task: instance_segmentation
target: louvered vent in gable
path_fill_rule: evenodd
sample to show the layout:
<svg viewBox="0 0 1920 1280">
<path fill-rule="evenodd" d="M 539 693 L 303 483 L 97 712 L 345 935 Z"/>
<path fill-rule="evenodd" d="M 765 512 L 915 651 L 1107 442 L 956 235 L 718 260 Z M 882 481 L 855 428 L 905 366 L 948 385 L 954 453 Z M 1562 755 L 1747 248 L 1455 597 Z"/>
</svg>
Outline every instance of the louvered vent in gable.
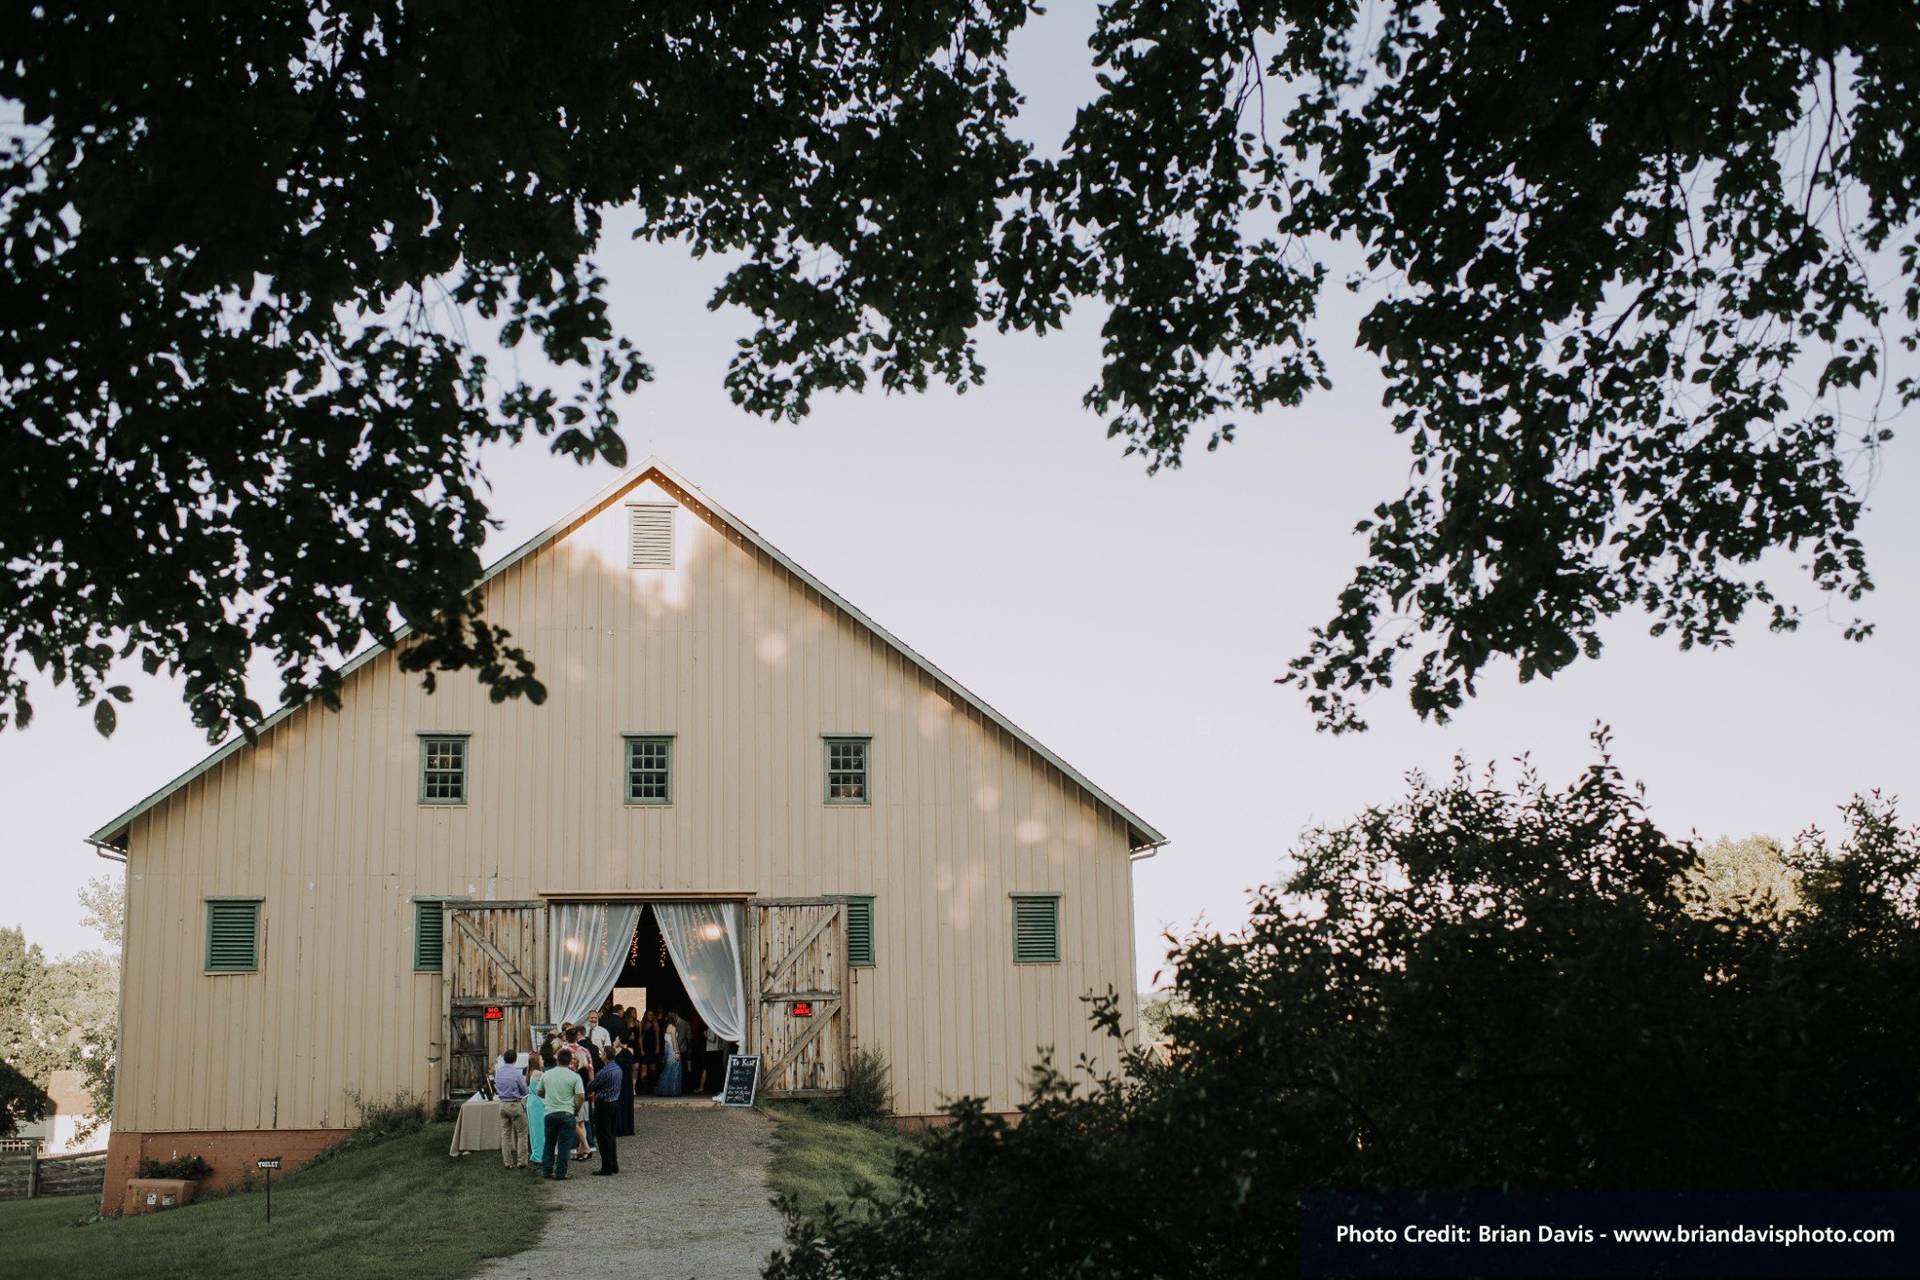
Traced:
<svg viewBox="0 0 1920 1280">
<path fill-rule="evenodd" d="M 629 506 L 630 567 L 637 569 L 672 569 L 674 561 L 673 530 L 674 505 L 670 504 L 634 504 Z"/>
</svg>

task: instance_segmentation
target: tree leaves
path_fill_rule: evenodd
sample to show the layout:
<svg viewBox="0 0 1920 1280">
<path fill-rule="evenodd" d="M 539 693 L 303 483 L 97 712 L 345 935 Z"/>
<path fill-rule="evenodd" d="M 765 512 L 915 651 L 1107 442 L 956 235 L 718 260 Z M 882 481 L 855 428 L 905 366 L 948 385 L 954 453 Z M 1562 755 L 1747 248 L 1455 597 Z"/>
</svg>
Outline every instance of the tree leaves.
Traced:
<svg viewBox="0 0 1920 1280">
<path fill-rule="evenodd" d="M 178 677 L 208 734 L 257 723 L 243 672 L 270 656 L 286 700 L 323 695 L 336 656 L 406 621 L 418 636 L 409 670 L 472 670 L 503 698 L 537 690 L 531 659 L 480 614 L 473 565 L 490 526 L 479 449 L 533 437 L 582 462 L 625 460 L 616 407 L 652 370 L 615 327 L 594 255 L 608 208 L 631 209 L 640 234 L 733 262 L 714 298 L 754 317 L 724 376 L 748 410 L 798 420 L 821 391 L 977 385 L 981 327 L 1049 332 L 1084 298 L 1103 305 L 1102 358 L 1084 400 L 1150 472 L 1232 441 L 1249 414 L 1293 406 L 1329 383 L 1314 328 L 1333 241 L 1365 254 L 1360 344 L 1379 361 L 1410 460 L 1409 485 L 1366 528 L 1366 559 L 1288 674 L 1326 729 L 1360 728 L 1359 700 L 1402 679 L 1418 712 L 1444 719 L 1502 657 L 1526 680 L 1599 653 L 1601 622 L 1633 608 L 1683 645 L 1724 645 L 1751 610 L 1790 630 L 1800 615 L 1756 569 L 1768 552 L 1793 551 L 1816 589 L 1852 603 L 1870 589 L 1849 459 L 1880 447 L 1886 321 L 1911 352 L 1920 302 L 1912 154 L 1920 9 L 1815 3 L 1622 6 L 1253 0 L 1103 4 L 1090 45 L 1099 89 L 1056 148 L 1021 141 L 1006 47 L 1033 8 L 1023 0 L 647 6 L 564 25 L 533 9 L 474 21 L 389 0 L 324 0 L 226 13 L 185 6 L 10 7 L 0 89 L 24 122 L 0 144 L 0 406 L 17 478 L 0 523 L 0 724 L 25 722 L 27 661 L 93 706 L 116 653 Z M 492 365 L 467 339 L 472 322 L 577 384 Z"/>
<path fill-rule="evenodd" d="M 1417 654 L 1409 695 L 1418 712 L 1444 721 L 1495 657 L 1513 658 L 1523 681 L 1599 653 L 1601 620 L 1636 607 L 1683 645 L 1723 646 L 1752 606 L 1766 607 L 1777 630 L 1799 621 L 1755 567 L 1773 549 L 1795 549 L 1816 588 L 1851 603 L 1871 589 L 1847 459 L 1882 442 L 1873 391 L 1842 397 L 1879 375 L 1885 301 L 1854 245 L 1880 243 L 1914 220 L 1913 187 L 1885 164 L 1891 138 L 1914 132 L 1914 99 L 1890 100 L 1891 82 L 1909 75 L 1920 13 L 1886 10 L 1836 23 L 1826 6 L 1692 4 L 1673 6 L 1438 5 L 1424 22 L 1397 3 L 1376 44 L 1305 53 L 1292 64 L 1325 90 L 1289 119 L 1297 146 L 1317 142 L 1325 157 L 1299 193 L 1295 226 L 1355 237 L 1372 247 L 1371 266 L 1391 275 L 1361 324 L 1362 342 L 1383 361 L 1398 430 L 1422 443 L 1407 498 L 1369 531 L 1367 562 L 1285 680 L 1305 691 L 1323 729 L 1362 728 L 1356 705 Z"/>
</svg>

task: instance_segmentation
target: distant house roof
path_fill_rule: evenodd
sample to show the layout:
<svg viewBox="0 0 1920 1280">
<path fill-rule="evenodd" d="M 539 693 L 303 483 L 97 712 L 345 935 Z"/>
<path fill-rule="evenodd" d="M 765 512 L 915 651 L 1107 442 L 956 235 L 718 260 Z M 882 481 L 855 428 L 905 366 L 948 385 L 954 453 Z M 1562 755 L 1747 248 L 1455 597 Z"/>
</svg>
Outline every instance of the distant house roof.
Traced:
<svg viewBox="0 0 1920 1280">
<path fill-rule="evenodd" d="M 1147 851 L 1169 843 L 1166 836 L 985 702 L 807 571 L 657 458 L 650 458 L 627 471 L 596 496 L 486 569 L 476 586 L 481 586 L 559 539 L 575 525 L 631 488 L 655 478 L 708 512 L 828 601 L 832 606 L 873 633 L 948 692 L 1037 754 L 1128 825 L 1130 848 Z M 89 840 L 122 847 L 133 821 L 247 745 L 245 736 L 236 735 L 193 766 L 93 832 Z M 341 667 L 341 675 L 349 675 L 390 648 L 377 644 L 358 652 Z M 294 703 L 279 708 L 259 724 L 256 734 L 272 729 L 306 704 Z M 395 630 L 394 642 L 402 641 L 412 629 L 404 625 Z"/>
</svg>

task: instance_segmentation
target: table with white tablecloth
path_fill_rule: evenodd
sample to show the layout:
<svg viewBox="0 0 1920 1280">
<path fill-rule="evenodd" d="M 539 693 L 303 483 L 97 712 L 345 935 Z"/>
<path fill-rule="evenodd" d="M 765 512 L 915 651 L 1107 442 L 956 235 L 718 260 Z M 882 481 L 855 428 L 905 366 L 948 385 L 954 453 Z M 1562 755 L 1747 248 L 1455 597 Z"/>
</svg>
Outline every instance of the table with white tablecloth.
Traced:
<svg viewBox="0 0 1920 1280">
<path fill-rule="evenodd" d="M 472 1151 L 499 1151 L 501 1143 L 500 1103 L 476 1093 L 468 1098 L 457 1111 L 454 1131 L 450 1148 L 450 1155 L 458 1155 Z"/>
</svg>

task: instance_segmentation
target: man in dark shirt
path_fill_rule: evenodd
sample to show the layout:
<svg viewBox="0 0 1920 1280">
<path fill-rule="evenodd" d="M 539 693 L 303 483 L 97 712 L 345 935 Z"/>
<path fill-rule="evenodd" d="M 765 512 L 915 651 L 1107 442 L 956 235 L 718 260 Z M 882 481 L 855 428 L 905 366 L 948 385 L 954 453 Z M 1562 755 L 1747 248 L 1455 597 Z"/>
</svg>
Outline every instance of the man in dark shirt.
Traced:
<svg viewBox="0 0 1920 1280">
<path fill-rule="evenodd" d="M 606 1016 L 601 1019 L 600 1025 L 607 1030 L 614 1041 L 624 1039 L 628 1029 L 623 1006 L 616 1004 Z"/>
<path fill-rule="evenodd" d="M 601 1157 L 601 1167 L 594 1171 L 595 1176 L 610 1176 L 618 1173 L 617 1139 L 615 1126 L 623 1084 L 623 1072 L 618 1064 L 609 1057 L 592 1078 L 589 1091 L 597 1147 Z"/>
</svg>

